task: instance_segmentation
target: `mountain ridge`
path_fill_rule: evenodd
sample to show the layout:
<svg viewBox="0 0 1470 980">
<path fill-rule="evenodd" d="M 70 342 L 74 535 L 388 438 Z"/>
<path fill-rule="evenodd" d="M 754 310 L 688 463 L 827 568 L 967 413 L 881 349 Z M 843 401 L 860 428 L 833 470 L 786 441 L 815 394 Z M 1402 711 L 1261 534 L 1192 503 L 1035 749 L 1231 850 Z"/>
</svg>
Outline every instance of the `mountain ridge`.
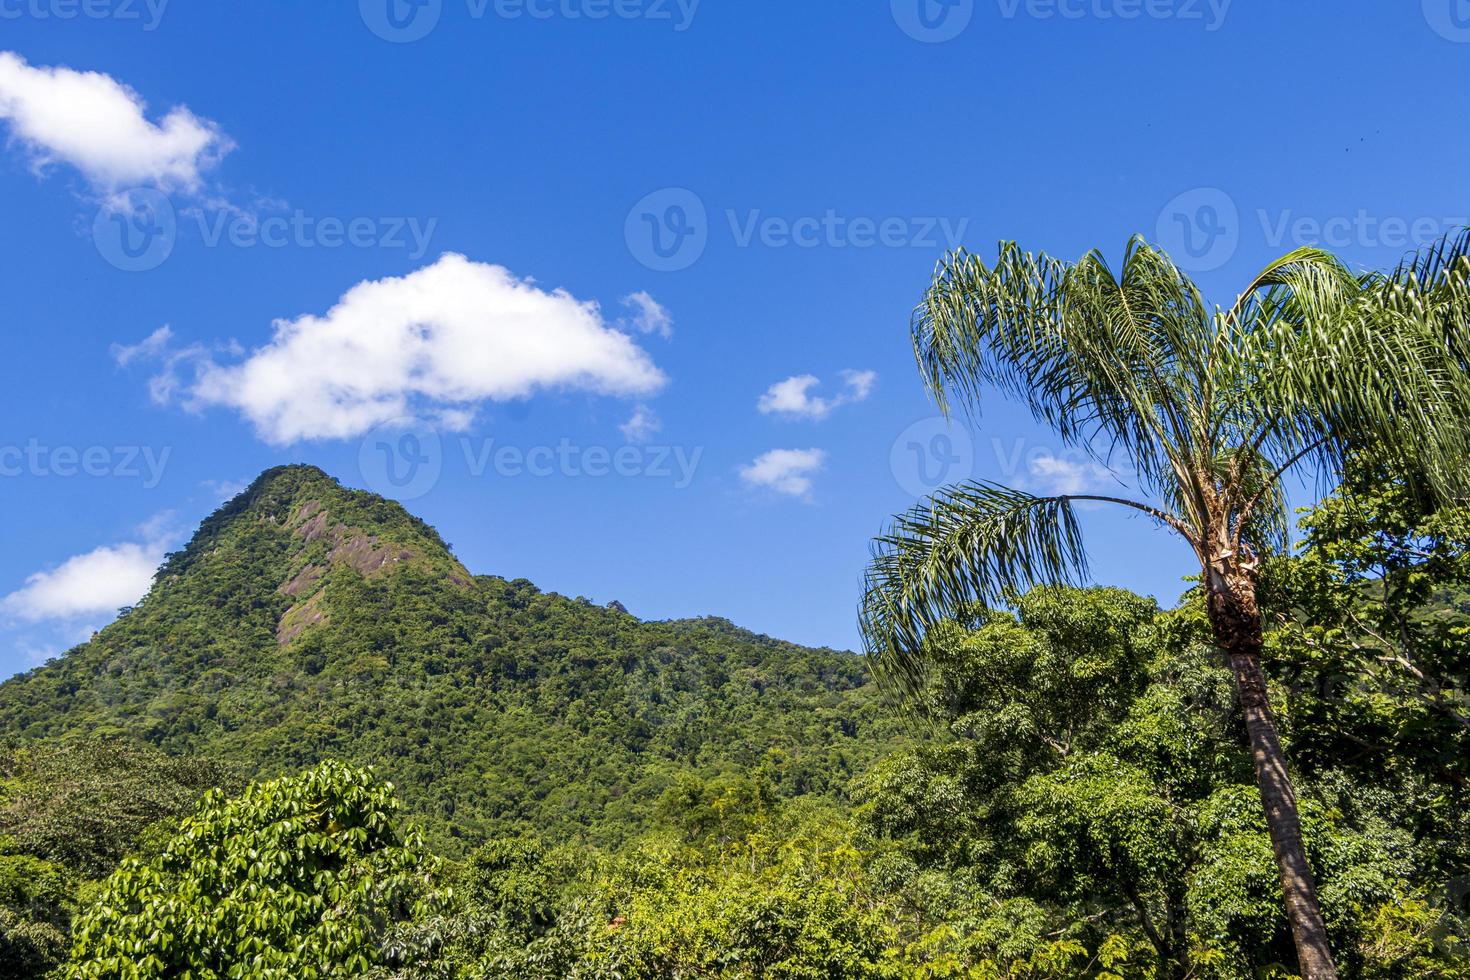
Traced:
<svg viewBox="0 0 1470 980">
<path fill-rule="evenodd" d="M 259 774 L 289 771 L 330 757 L 379 766 L 400 784 L 409 807 L 436 832 L 473 837 L 510 832 L 627 835 L 645 827 L 661 795 L 680 778 L 723 779 L 757 773 L 783 795 L 830 797 L 898 735 L 879 707 L 863 661 L 850 653 L 801 647 L 752 633 L 719 616 L 646 623 L 620 610 L 541 591 L 530 582 L 469 573 L 436 530 L 393 501 L 347 487 L 313 466 L 270 469 L 204 521 L 186 547 L 166 558 L 147 597 L 92 639 L 53 662 L 0 684 L 0 727 L 22 739 L 105 733 L 138 739 L 174 752 L 217 756 Z"/>
</svg>

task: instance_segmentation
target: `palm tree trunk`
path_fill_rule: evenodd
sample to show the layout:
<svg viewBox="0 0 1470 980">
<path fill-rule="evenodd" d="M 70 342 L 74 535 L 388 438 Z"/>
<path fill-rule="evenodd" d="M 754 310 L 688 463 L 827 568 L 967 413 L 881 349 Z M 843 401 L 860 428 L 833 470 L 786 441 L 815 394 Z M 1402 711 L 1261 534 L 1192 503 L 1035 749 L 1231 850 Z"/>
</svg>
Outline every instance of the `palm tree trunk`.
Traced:
<svg viewBox="0 0 1470 980">
<path fill-rule="evenodd" d="M 1336 980 L 1338 974 L 1333 960 L 1312 873 L 1306 859 L 1297 801 L 1269 703 L 1266 682 L 1261 663 L 1263 628 L 1256 596 L 1256 582 L 1252 572 L 1236 569 L 1208 571 L 1210 620 L 1217 644 L 1228 657 L 1234 671 L 1262 801 L 1283 888 L 1285 904 L 1303 980 Z"/>
</svg>

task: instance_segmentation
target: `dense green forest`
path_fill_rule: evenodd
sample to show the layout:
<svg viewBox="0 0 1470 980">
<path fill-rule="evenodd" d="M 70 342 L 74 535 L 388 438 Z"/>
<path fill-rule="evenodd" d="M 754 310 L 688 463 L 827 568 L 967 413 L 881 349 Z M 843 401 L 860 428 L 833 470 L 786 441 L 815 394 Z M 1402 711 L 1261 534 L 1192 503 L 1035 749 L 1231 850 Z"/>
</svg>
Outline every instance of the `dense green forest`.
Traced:
<svg viewBox="0 0 1470 980">
<path fill-rule="evenodd" d="M 470 576 L 432 529 L 381 497 L 346 490 L 317 469 L 299 467 L 271 471 L 204 524 L 188 547 L 168 559 L 150 596 L 90 642 L 58 661 L 0 687 L 0 727 L 24 739 L 80 734 L 124 736 L 170 751 L 233 763 L 251 774 L 284 774 L 328 757 L 385 768 L 436 844 L 459 854 L 458 841 L 531 831 L 615 843 L 646 827 L 659 800 L 680 774 L 707 778 L 760 769 L 783 796 L 834 796 L 899 736 L 902 725 L 880 706 L 862 661 L 851 654 L 807 649 L 757 636 L 719 620 L 643 624 L 624 612 L 540 592 L 529 582 Z"/>
<path fill-rule="evenodd" d="M 433 533 L 392 504 L 344 490 L 314 469 L 269 472 L 166 564 L 153 594 L 89 644 L 0 688 L 9 746 L 0 787 L 0 930 L 5 976 L 36 976 L 71 959 L 65 976 L 657 977 L 661 976 L 934 977 L 1284 976 L 1292 954 L 1229 676 L 1210 640 L 1198 591 L 1170 610 L 1118 589 L 1044 588 L 948 625 L 918 724 L 905 723 L 853 656 L 764 641 L 718 621 L 642 625 L 626 614 L 463 573 Z M 1418 512 L 1408 488 L 1363 468 L 1352 485 L 1305 517 L 1306 550 L 1267 569 L 1273 693 L 1304 781 L 1303 804 L 1327 916 L 1348 976 L 1461 977 L 1470 863 L 1470 735 L 1463 722 L 1470 579 L 1470 514 Z M 322 618 L 283 643 L 277 628 L 316 596 Z M 290 583 L 314 576 L 316 592 L 293 595 Z"/>
<path fill-rule="evenodd" d="M 477 980 L 481 978 L 1078 978 L 1470 978 L 1470 371 L 1470 237 L 1381 275 L 1355 276 L 1323 252 L 1297 251 L 1264 271 L 1229 311 L 1211 311 L 1165 255 L 1135 241 L 1117 275 L 1095 253 L 1071 266 L 1005 246 L 993 267 L 961 253 L 940 269 L 913 326 L 930 394 L 977 410 L 980 391 L 1011 393 L 1073 445 L 1109 438 L 1137 463 L 1147 501 L 1027 492 L 980 482 L 947 489 L 898 518 L 876 544 L 861 613 L 870 657 L 782 644 L 717 620 L 659 623 L 463 569 L 436 532 L 395 505 L 303 466 L 272 470 L 211 518 L 160 570 L 151 594 L 87 644 L 0 687 L 0 977 Z M 1185 539 L 1200 562 L 1176 602 L 1088 584 L 1078 504 L 1121 503 Z M 1306 512 L 1290 513 L 1283 478 L 1301 462 L 1336 489 Z"/>
</svg>

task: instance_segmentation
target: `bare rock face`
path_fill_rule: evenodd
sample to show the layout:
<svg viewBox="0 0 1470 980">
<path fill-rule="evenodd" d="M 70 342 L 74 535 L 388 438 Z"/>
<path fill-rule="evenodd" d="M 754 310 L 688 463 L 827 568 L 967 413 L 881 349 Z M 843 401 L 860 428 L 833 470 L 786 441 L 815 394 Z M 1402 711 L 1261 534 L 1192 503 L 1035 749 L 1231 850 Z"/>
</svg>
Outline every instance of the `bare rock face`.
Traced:
<svg viewBox="0 0 1470 980">
<path fill-rule="evenodd" d="M 324 580 L 335 567 L 346 567 L 370 578 L 385 574 L 395 566 L 421 559 L 422 555 L 412 547 L 385 543 L 378 536 L 331 521 L 329 512 L 321 502 L 313 500 L 301 505 L 293 521 L 295 534 L 307 544 L 325 540 L 332 545 L 324 563 L 308 562 L 278 591 L 298 600 L 282 617 L 277 627 L 278 645 L 287 646 L 313 626 L 329 621 L 329 615 L 323 607 Z M 468 572 L 458 569 L 449 575 L 449 581 L 459 588 L 468 588 L 471 580 Z"/>
<path fill-rule="evenodd" d="M 317 593 L 304 602 L 293 605 L 281 619 L 277 628 L 277 644 L 284 647 L 288 645 L 307 631 L 310 627 L 327 622 L 328 617 L 322 606 L 322 594 Z"/>
<path fill-rule="evenodd" d="M 382 577 L 401 565 L 438 566 L 451 586 L 461 591 L 473 588 L 473 577 L 451 554 L 430 528 L 419 535 L 394 534 L 391 527 L 375 526 L 363 518 L 364 502 L 319 471 L 304 467 L 292 467 L 279 471 L 299 485 L 295 493 L 258 507 L 255 520 L 260 524 L 289 531 L 295 543 L 290 546 L 294 565 L 288 577 L 276 591 L 296 601 L 281 616 L 275 631 L 279 646 L 287 646 L 305 634 L 314 626 L 331 621 L 324 594 L 334 570 L 349 570 L 368 578 Z M 368 504 L 375 516 L 399 517 L 393 506 L 374 497 Z M 268 495 L 252 488 L 261 500 Z"/>
</svg>

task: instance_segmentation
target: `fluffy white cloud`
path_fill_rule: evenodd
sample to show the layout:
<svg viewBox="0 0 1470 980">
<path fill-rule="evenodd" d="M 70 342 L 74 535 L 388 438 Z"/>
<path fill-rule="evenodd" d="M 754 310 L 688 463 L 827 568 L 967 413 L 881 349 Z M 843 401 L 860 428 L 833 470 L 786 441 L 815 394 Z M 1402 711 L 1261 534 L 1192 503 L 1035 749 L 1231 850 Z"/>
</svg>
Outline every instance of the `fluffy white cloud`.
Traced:
<svg viewBox="0 0 1470 980">
<path fill-rule="evenodd" d="M 1083 494 L 1117 486 L 1117 480 L 1112 472 L 1097 462 L 1090 460 L 1070 460 L 1050 454 L 1034 456 L 1028 463 L 1030 482 L 1042 492 L 1054 495 Z"/>
<path fill-rule="evenodd" d="M 101 547 L 69 559 L 57 566 L 31 575 L 23 587 L 0 599 L 0 614 L 28 622 L 56 621 L 67 630 L 86 635 L 92 628 L 80 626 L 76 620 L 101 614 L 111 615 L 121 607 L 135 604 L 147 594 L 154 576 L 167 554 L 183 537 L 174 512 L 166 511 L 154 516 L 137 528 L 134 541 Z"/>
<path fill-rule="evenodd" d="M 161 367 L 149 380 L 150 397 L 158 404 L 168 404 L 183 385 L 181 370 L 192 365 L 207 364 L 209 355 L 203 345 L 193 345 L 181 348 L 174 347 L 174 333 L 170 326 L 164 325 L 136 345 L 112 344 L 111 353 L 119 366 L 127 367 L 136 362 L 157 362 Z"/>
<path fill-rule="evenodd" d="M 621 303 L 635 311 L 631 322 L 642 334 L 657 334 L 667 340 L 673 336 L 673 319 L 670 313 L 646 291 L 639 291 L 624 297 Z"/>
<path fill-rule="evenodd" d="M 761 397 L 758 403 L 759 412 L 818 421 L 824 419 L 839 407 L 868 399 L 877 383 L 876 371 L 842 371 L 844 392 L 830 398 L 818 397 L 811 392 L 822 384 L 819 378 L 811 374 L 792 377 L 772 385 Z"/>
<path fill-rule="evenodd" d="M 869 397 L 876 386 L 878 378 L 877 372 L 869 370 L 863 371 L 846 370 L 841 373 L 848 390 L 848 400 L 854 402 L 864 401 Z"/>
<path fill-rule="evenodd" d="M 200 483 L 202 487 L 215 503 L 223 503 L 231 500 L 247 489 L 250 485 L 249 481 L 207 480 Z"/>
<path fill-rule="evenodd" d="M 221 364 L 199 347 L 171 352 L 168 337 L 155 335 L 134 348 L 113 348 L 122 364 L 145 357 L 163 360 L 165 371 L 150 383 L 156 397 L 166 402 L 179 392 L 189 407 L 223 406 L 239 411 L 266 441 L 280 446 L 303 440 L 352 438 L 394 419 L 417 414 L 454 430 L 468 427 L 480 402 L 517 400 L 547 389 L 575 390 L 624 398 L 654 394 L 667 380 L 634 339 L 605 322 L 597 303 L 578 300 L 563 290 L 547 291 L 499 266 L 479 263 L 453 253 L 407 276 L 360 283 L 349 290 L 328 313 L 277 321 L 273 340 L 236 363 Z M 187 364 L 195 374 L 186 383 L 177 374 Z"/>
<path fill-rule="evenodd" d="M 146 118 L 146 104 L 136 92 L 108 75 L 59 67 L 34 67 L 13 52 L 0 52 L 0 118 L 8 122 L 13 137 L 29 151 L 39 167 L 61 162 L 74 167 L 101 192 L 112 192 L 138 184 L 196 191 L 204 173 L 234 146 L 217 125 L 180 106 L 171 109 L 156 123 Z"/>
<path fill-rule="evenodd" d="M 767 489 L 790 496 L 806 497 L 812 489 L 812 477 L 824 467 L 828 455 L 820 449 L 796 450 L 771 450 L 740 469 L 741 478 L 749 485 Z"/>
<path fill-rule="evenodd" d="M 70 559 L 53 569 L 36 573 L 28 578 L 24 587 L 0 600 L 0 612 L 30 622 L 61 620 L 114 612 L 121 607 L 134 604 L 146 594 L 167 550 L 162 541 L 143 544 L 130 543 L 96 549 Z"/>
<path fill-rule="evenodd" d="M 632 443 L 638 443 L 645 442 L 662 429 L 662 423 L 657 414 L 646 405 L 639 405 L 627 422 L 620 426 L 620 430 L 628 441 Z"/>
</svg>

